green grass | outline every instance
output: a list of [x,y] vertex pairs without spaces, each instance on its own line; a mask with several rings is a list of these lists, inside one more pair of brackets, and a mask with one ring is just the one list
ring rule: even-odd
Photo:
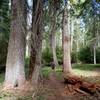
[[0,83],[3,83],[5,75],[3,74],[5,73],[0,73]]
[[[41,69],[43,77],[47,79],[48,79],[49,75],[52,70],[51,67],[45,66],[47,67],[42,68],[42,71]],[[56,71],[57,78],[60,79],[61,79],[61,77],[62,69],[60,67],[56,67],[55,71]]]
[[62,76],[61,73],[62,75],[62,71],[61,67],[58,67],[54,70],[56,71],[56,75],[58,80],[61,80]]
[[44,96],[40,95],[41,96],[37,96],[36,99],[37,100],[46,100]]
[[47,79],[48,78],[51,71],[51,68],[46,66],[47,67],[42,68],[41,72],[43,76],[43,77]]
[[100,64],[95,65],[93,64],[76,64],[78,65],[74,65],[72,66],[73,70],[73,73],[74,71],[77,75],[88,76],[94,76],[92,75],[96,73],[92,73],[93,71],[96,72],[96,69],[100,69]]
[[100,64],[95,64],[97,65],[91,64],[75,64],[71,66],[74,68],[72,69],[78,69],[82,70],[91,71],[97,68],[100,68]]
[[[95,72],[96,69],[100,69],[100,64],[95,65],[93,64],[74,64],[73,66],[72,64],[73,71],[75,74],[85,76],[90,76],[94,73],[91,73],[94,71]],[[43,77],[48,78],[49,75],[51,71],[51,68],[49,67],[45,67],[42,69],[42,73]],[[58,67],[57,66],[55,70],[58,78],[59,79],[61,79],[61,75],[62,71],[61,66]]]

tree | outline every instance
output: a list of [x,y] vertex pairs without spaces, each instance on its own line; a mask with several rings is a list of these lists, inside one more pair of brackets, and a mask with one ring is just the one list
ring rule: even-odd
[[[56,55],[56,17],[57,17],[57,4],[56,1],[52,1],[49,9],[49,13],[51,13],[50,18],[52,20],[50,21],[51,25],[50,25],[51,27],[50,27],[50,39],[51,41],[50,41],[51,43],[50,44],[51,44],[52,54],[53,55],[53,62],[54,62],[54,66],[58,66],[58,60],[57,60],[57,55]],[[52,13],[51,12],[52,12]]]
[[29,67],[30,67],[29,75],[29,79],[34,86],[37,85],[38,80],[40,72],[41,64],[42,45],[42,41],[43,29],[43,1],[41,0],[33,0],[33,7],[32,22],[32,32],[31,37],[31,41],[30,45],[31,44],[30,59],[30,63]]
[[88,37],[91,37],[88,39],[87,37],[88,42],[89,40],[88,45],[92,46],[92,47],[93,51],[92,49],[93,53],[94,64],[96,64],[96,49],[99,47],[98,42],[99,44],[99,39],[100,35],[98,33],[99,25],[99,21],[100,15],[99,17],[100,12],[99,11],[100,7],[99,2],[98,4],[96,0],[89,0],[88,3],[87,2],[85,6],[87,7],[85,7],[81,16],[83,17],[83,20],[85,24],[85,28],[87,31]]
[[5,82],[5,86],[11,87],[20,86],[24,84],[25,80],[24,63],[25,63],[24,61],[25,49],[26,29],[26,4],[25,0],[12,0],[11,3],[11,31],[9,39],[8,52],[6,66]]
[[71,60],[70,49],[71,51],[70,46],[71,46],[70,39],[69,27],[69,23],[68,20],[69,16],[67,7],[65,7],[63,12],[62,25],[62,39],[63,53],[63,71],[66,73],[70,73],[72,68],[71,67]]

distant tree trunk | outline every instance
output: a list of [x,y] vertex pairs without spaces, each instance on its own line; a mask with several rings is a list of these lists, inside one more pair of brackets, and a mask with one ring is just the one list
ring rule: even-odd
[[26,26],[25,15],[24,17],[25,13],[25,0],[12,0],[11,3],[12,7],[11,5],[12,9],[11,20],[11,32],[9,40],[8,52],[6,66],[5,82],[5,86],[8,86],[13,87],[19,85],[17,86],[22,86],[20,85],[24,84],[25,80],[25,76],[24,67],[25,63],[24,61],[25,49],[26,39],[25,41],[26,37]]
[[96,64],[96,45],[94,45],[93,47],[93,51],[94,57],[93,55],[94,59],[94,64]]
[[38,80],[39,76],[39,72],[41,67],[41,57],[42,43],[42,32],[43,34],[42,30],[43,24],[42,25],[43,19],[43,2],[42,0],[38,0],[32,3],[34,3],[33,5],[35,4],[35,6],[33,6],[33,12],[32,25],[32,30],[31,41],[31,45],[30,60],[30,67],[29,78],[32,84],[34,84],[34,86],[37,85]]
[[79,59],[78,55],[79,49],[79,45],[78,36],[76,36],[76,61],[78,62],[76,62],[78,65],[79,60],[78,57]]
[[74,24],[73,17],[71,23],[70,29],[71,27],[71,53],[73,49],[73,42],[74,38],[73,40],[74,36],[73,37],[74,33]]
[[69,29],[68,20],[68,16],[69,18],[67,8],[65,8],[63,13],[62,26],[62,39],[63,53],[63,71],[66,73],[71,72],[72,68],[71,67],[71,60],[70,47],[71,46],[70,39]]
[[99,48],[100,46],[100,32],[99,25],[100,17],[98,17],[97,20],[97,44]]
[[[95,39],[93,45],[93,54],[94,64],[96,64],[96,44],[97,40]],[[97,31],[96,28],[97,27],[98,27],[96,24],[97,19],[96,21],[97,18],[94,14],[94,34],[93,34],[95,38],[96,38],[97,32],[95,31]]]
[[50,35],[51,41],[51,46],[53,57],[53,61],[55,66],[58,66],[58,62],[56,52],[56,35],[55,31],[56,29],[55,30],[56,26],[56,16],[54,12],[53,15],[51,18],[51,29],[50,33],[51,37]]

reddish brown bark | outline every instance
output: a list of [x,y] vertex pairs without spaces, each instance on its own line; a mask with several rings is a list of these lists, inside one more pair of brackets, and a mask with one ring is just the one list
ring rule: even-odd
[[25,12],[26,8],[25,10],[26,7],[25,4],[25,0],[11,0],[11,6],[12,4],[11,9],[11,31],[9,39],[8,51],[7,58],[6,67],[5,82],[5,86],[7,87],[11,87],[20,86],[24,84],[25,80],[25,74],[24,67],[25,63],[24,60],[25,54],[26,36],[26,23]]
[[33,71],[34,71],[34,68],[36,60],[36,54],[34,50],[33,52],[35,53],[32,53],[32,50],[30,56],[29,69],[29,73],[28,80],[31,80]]
[[66,75],[68,76],[64,76],[65,84],[68,84],[66,85],[70,84],[74,87],[72,88],[77,91],[82,93],[83,90],[83,93],[91,94],[91,95],[95,93],[99,90],[100,90],[100,86],[99,85],[90,83],[76,76],[72,75]]
[[69,27],[68,14],[68,12],[66,6],[63,13],[62,26],[62,40],[63,54],[63,69],[64,73],[70,73],[72,69],[71,66],[71,56],[70,52],[71,48],[71,44],[70,41],[71,43],[70,38]]
[[[34,2],[36,3],[34,7],[33,5],[33,14],[32,18],[33,16],[32,21],[32,29],[31,40],[31,44],[30,42],[31,46],[30,59],[30,66],[29,64],[30,68],[29,75],[29,79],[34,86],[34,87],[36,86],[38,82],[39,74],[41,66],[41,57],[42,43],[42,33],[43,33],[42,31],[43,27],[42,29],[43,25],[42,23],[43,19],[43,2],[42,0],[38,0]],[[34,6],[34,3],[33,4]]]

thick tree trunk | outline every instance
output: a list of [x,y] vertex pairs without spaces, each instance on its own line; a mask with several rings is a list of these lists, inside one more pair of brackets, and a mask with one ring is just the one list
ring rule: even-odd
[[26,29],[26,22],[24,18],[26,17],[24,17],[25,11],[24,13],[25,9],[25,0],[12,0],[11,5],[12,3],[12,11],[11,26],[11,32],[9,40],[8,53],[7,58],[6,69],[5,82],[5,86],[9,86],[13,87],[17,85],[19,86],[23,84],[24,84],[25,80],[24,64],[25,47]]
[[37,7],[33,9],[33,13],[32,26],[32,30],[31,43],[31,47],[30,62],[30,70],[29,74],[30,72],[29,77],[30,79],[32,84],[34,84],[34,86],[37,85],[38,80],[39,76],[39,72],[41,67],[41,57],[42,43],[42,32],[43,34],[42,30],[43,24],[42,26],[43,16],[43,1],[41,0],[37,0],[36,3],[35,7]]
[[70,40],[69,28],[68,21],[68,13],[67,8],[65,8],[63,14],[63,16],[62,25],[63,23],[62,28],[62,39],[63,53],[63,71],[66,73],[71,72],[71,68],[72,70],[71,65],[71,61],[70,48],[71,45]]

